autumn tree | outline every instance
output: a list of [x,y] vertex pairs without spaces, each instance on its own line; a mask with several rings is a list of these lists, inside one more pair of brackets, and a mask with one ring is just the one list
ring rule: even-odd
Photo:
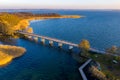
[[79,45],[79,49],[80,48],[82,52],[81,55],[85,56],[89,56],[88,50],[90,49],[90,44],[88,40],[82,40]]
[[9,23],[3,20],[0,20],[0,32],[5,35],[12,35],[13,31],[13,30],[14,29],[10,28]]
[[29,24],[28,20],[22,20],[19,22],[20,26],[21,31],[22,30],[26,29],[29,25]]
[[88,50],[90,49],[90,44],[88,40],[82,40],[80,44],[79,43],[79,47],[83,49]]
[[21,19],[16,16],[9,13],[0,13],[0,32],[4,35],[11,35],[11,37],[14,33],[14,29],[13,26],[15,26],[20,20]]
[[33,30],[30,26],[26,31],[29,33],[33,33]]

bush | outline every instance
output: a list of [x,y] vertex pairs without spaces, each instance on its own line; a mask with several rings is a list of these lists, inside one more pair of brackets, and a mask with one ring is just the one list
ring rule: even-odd
[[92,76],[93,76],[100,80],[107,80],[105,74],[104,74],[96,68],[93,66],[92,67],[91,66],[89,70],[92,74]]

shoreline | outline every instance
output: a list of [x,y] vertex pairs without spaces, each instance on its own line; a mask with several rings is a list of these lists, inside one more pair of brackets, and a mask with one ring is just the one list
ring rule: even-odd
[[26,19],[24,19],[28,21],[28,22],[36,20],[40,20],[53,19],[58,19],[71,18],[75,19],[84,17],[85,16],[75,15],[63,15],[59,17],[37,17]]
[[85,16],[75,15],[62,15],[58,17],[34,17],[26,19],[24,19],[20,20],[18,24],[12,27],[16,30],[25,30],[30,27],[31,26],[29,26],[31,21],[40,20],[53,19],[63,19],[68,18],[77,19]]

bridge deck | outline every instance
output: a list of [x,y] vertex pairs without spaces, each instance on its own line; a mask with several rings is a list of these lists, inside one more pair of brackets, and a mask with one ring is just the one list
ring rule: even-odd
[[[70,42],[62,40],[56,39],[57,38],[52,38],[45,36],[43,36],[31,33],[20,31],[17,32],[21,34],[22,34],[36,37],[44,39],[51,41],[57,42],[60,43],[69,45],[75,47],[79,47],[78,44],[77,44]],[[105,54],[107,52],[102,51],[92,48],[90,48],[90,52],[91,51],[98,53]]]
[[35,34],[25,32],[19,31],[20,35],[21,34],[32,36],[44,39],[56,42],[69,45],[71,46],[78,47],[78,44],[77,44],[70,42],[62,40],[59,40],[55,38],[52,38],[48,37]]

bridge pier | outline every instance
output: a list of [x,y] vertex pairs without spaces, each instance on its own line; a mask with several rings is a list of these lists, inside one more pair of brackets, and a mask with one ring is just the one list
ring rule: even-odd
[[58,47],[61,48],[62,48],[63,43],[62,45],[62,43],[58,43]]
[[73,48],[73,46],[69,46],[69,50],[72,50]]
[[31,36],[26,36],[27,39],[31,41],[33,40],[33,37]]
[[55,41],[57,44],[58,42],[58,45],[61,49],[63,45],[63,44],[68,45],[69,45],[69,49],[72,49],[74,47],[78,47],[78,44],[77,44],[70,42],[66,41],[53,38],[45,36],[39,35],[32,33],[21,31],[17,31],[17,33],[22,34],[25,36],[27,36],[28,39],[30,39],[38,41],[38,38],[40,38],[40,42],[44,44],[45,44],[45,40],[48,40],[50,45],[53,45]]
[[41,43],[44,44],[45,44],[45,39],[43,38],[41,38]]
[[52,46],[53,46],[53,41],[49,41],[49,45]]
[[73,52],[73,46],[70,45],[69,47],[69,51],[72,52]]
[[38,41],[38,37],[34,37],[32,38],[36,41]]
[[30,39],[32,39],[32,36],[26,36]]

